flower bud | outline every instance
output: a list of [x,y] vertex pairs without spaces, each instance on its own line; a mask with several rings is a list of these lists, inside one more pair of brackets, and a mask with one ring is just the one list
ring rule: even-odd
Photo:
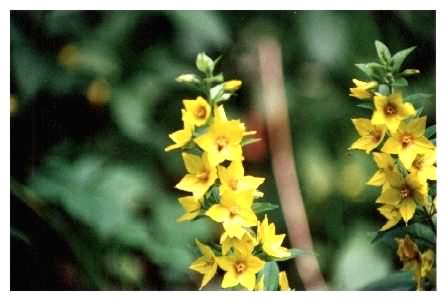
[[199,82],[199,80],[196,75],[192,74],[182,74],[176,78],[176,82],[183,83],[195,83]]
[[413,75],[420,74],[420,70],[416,69],[405,69],[402,73],[403,76],[409,76]]
[[242,84],[243,83],[239,80],[229,80],[231,81],[226,81],[224,84],[224,90],[227,92],[234,92],[240,88]]

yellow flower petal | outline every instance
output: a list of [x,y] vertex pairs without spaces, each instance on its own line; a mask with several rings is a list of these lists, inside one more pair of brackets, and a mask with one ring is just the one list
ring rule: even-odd
[[413,199],[407,198],[408,199],[404,199],[400,204],[400,213],[402,217],[406,224],[412,218],[414,214],[416,209],[416,205]]
[[256,281],[256,277],[255,274],[247,272],[244,272],[238,276],[238,280],[241,285],[251,291],[254,290]]
[[230,215],[230,213],[228,209],[219,204],[216,204],[212,206],[207,210],[206,215],[210,217],[212,219],[217,222],[223,222],[229,219]]
[[280,290],[283,291],[289,291],[290,289],[286,273],[285,271],[280,271],[278,275]]
[[217,270],[217,263],[213,264],[211,268],[205,273],[201,283],[200,289],[201,289],[209,283],[213,278],[216,274]]
[[222,288],[227,288],[236,286],[239,282],[237,276],[237,274],[233,271],[229,271],[224,274],[224,276],[221,285]]
[[198,173],[203,169],[204,165],[203,165],[201,157],[184,152],[183,151],[182,156],[186,169],[189,173],[194,174]]
[[385,182],[385,175],[383,171],[381,170],[379,170],[368,180],[367,185],[374,186],[382,186]]

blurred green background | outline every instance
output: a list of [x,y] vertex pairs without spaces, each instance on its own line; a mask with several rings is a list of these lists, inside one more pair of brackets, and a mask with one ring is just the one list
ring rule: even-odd
[[[176,75],[194,71],[195,55],[202,50],[213,57],[224,55],[219,67],[227,79],[242,79],[244,84],[238,96],[226,105],[231,118],[242,118],[250,129],[257,129],[264,142],[247,147],[247,173],[268,178],[262,187],[266,200],[278,204],[278,195],[272,174],[263,121],[257,99],[260,93],[256,75],[255,40],[260,35],[274,36],[282,46],[284,72],[295,157],[319,262],[330,288],[336,290],[359,289],[401,267],[391,246],[369,242],[384,221],[376,211],[375,199],[380,190],[364,184],[376,169],[370,156],[346,149],[357,136],[349,118],[369,115],[348,94],[352,78],[365,79],[353,64],[377,60],[373,40],[382,40],[394,52],[414,45],[418,47],[403,66],[420,69],[423,74],[411,78],[405,94],[419,92],[435,94],[435,13],[431,11],[142,11],[136,12],[90,11],[12,11],[10,20],[11,46],[11,290],[112,290],[116,289],[173,290],[196,290],[201,277],[187,268],[199,254],[194,244],[195,237],[206,242],[217,241],[221,229],[204,219],[191,223],[179,224],[174,221],[182,210],[176,199],[183,194],[172,188],[185,172],[179,153],[164,153],[163,148],[170,143],[167,135],[181,127],[180,112],[182,98],[195,98],[195,92],[176,83]],[[291,286],[298,290],[303,288],[292,261],[280,264],[288,271]],[[435,99],[430,97],[424,105],[430,125],[435,123]],[[270,212],[280,231],[286,231],[280,210]],[[207,288],[220,289],[218,277]]]

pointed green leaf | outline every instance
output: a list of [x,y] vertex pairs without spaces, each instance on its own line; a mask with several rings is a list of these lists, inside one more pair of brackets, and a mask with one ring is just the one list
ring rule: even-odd
[[426,127],[425,136],[428,138],[432,138],[436,133],[436,124],[435,124],[431,126],[427,128]]
[[373,106],[371,102],[364,102],[366,103],[362,103],[356,104],[356,108],[357,107],[370,110],[373,111]]
[[274,210],[280,207],[278,205],[267,202],[261,201],[255,201],[252,206],[252,210],[257,214],[265,212]]
[[392,71],[397,72],[399,72],[400,68],[401,68],[402,64],[409,54],[413,52],[416,47],[414,46],[400,51],[394,54],[392,58]]
[[375,43],[375,45],[378,57],[380,61],[380,62],[386,65],[390,64],[391,60],[391,54],[388,48],[385,44],[378,40],[376,40]]
[[364,291],[381,291],[402,290],[416,290],[416,283],[411,273],[407,272],[396,272],[391,274],[379,280],[373,282],[360,289]]

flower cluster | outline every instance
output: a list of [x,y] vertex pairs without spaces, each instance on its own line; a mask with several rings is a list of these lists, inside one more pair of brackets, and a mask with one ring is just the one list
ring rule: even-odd
[[[380,62],[355,65],[369,77],[368,81],[353,80],[355,87],[351,88],[349,95],[360,100],[359,107],[368,109],[372,112],[369,118],[356,118],[351,119],[360,137],[348,148],[362,150],[372,155],[378,169],[367,183],[368,185],[382,187],[380,195],[376,201],[379,213],[386,218],[386,222],[379,231],[398,229],[396,233],[408,233],[408,225],[417,223],[428,226],[435,233],[436,205],[435,201],[436,173],[436,155],[435,138],[430,140],[435,134],[435,125],[427,128],[427,116],[422,116],[423,106],[416,109],[416,105],[425,94],[418,94],[403,96],[403,89],[407,84],[406,76],[418,74],[419,70],[411,69],[400,71],[402,63],[415,47],[409,48],[398,52],[392,56],[388,48],[382,43],[376,40],[375,44]],[[418,289],[422,289],[422,279],[426,277],[432,269],[433,261],[433,251],[427,251],[420,255],[417,245],[408,238],[397,240],[399,244],[398,254],[406,270],[413,272],[416,280]],[[435,250],[435,240],[431,246]]]
[[186,74],[178,76],[177,81],[199,90],[202,95],[192,99],[184,99],[181,111],[183,128],[168,135],[174,143],[166,147],[165,152],[180,148],[187,174],[176,184],[176,188],[189,194],[178,199],[185,211],[176,221],[180,222],[191,221],[200,218],[208,218],[221,225],[223,230],[218,243],[208,245],[196,240],[197,246],[202,255],[190,265],[191,269],[204,275],[200,288],[205,286],[216,276],[219,267],[224,273],[221,284],[222,288],[230,288],[240,285],[249,290],[264,290],[289,289],[286,272],[279,272],[276,261],[283,261],[298,255],[299,251],[282,246],[286,234],[276,234],[275,224],[269,221],[265,214],[262,222],[256,215],[277,207],[260,199],[264,194],[258,189],[266,179],[245,174],[243,163],[244,160],[242,146],[258,140],[250,137],[257,133],[248,130],[240,120],[228,118],[223,105],[241,87],[242,82],[238,80],[224,81],[223,74],[213,74],[218,60],[213,60],[204,53],[200,53],[196,60],[196,66],[202,75]]

